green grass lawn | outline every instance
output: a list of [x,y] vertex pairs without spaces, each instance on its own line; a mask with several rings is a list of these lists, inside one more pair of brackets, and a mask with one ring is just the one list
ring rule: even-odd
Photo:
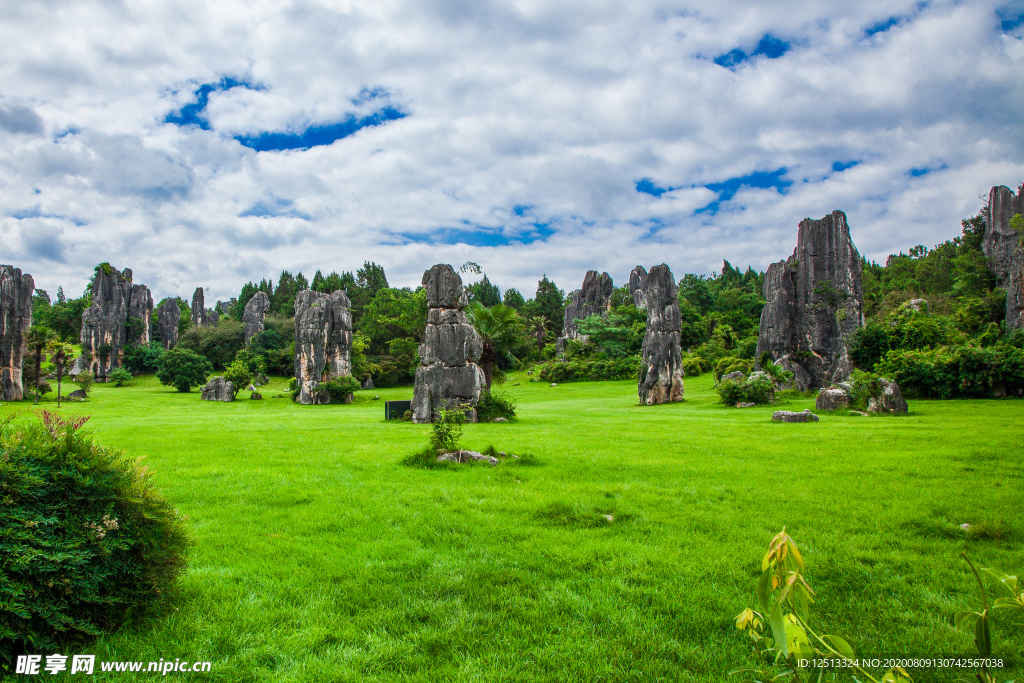
[[[288,400],[284,379],[262,388],[263,401],[202,402],[198,393],[178,394],[147,376],[128,389],[97,384],[88,403],[64,404],[61,413],[92,415],[87,426],[100,442],[145,459],[160,489],[188,518],[195,545],[176,611],[165,617],[101,639],[88,650],[100,660],[210,660],[210,674],[170,674],[180,679],[212,681],[724,681],[728,670],[751,662],[748,640],[733,625],[737,614],[756,603],[754,590],[766,544],[784,525],[801,547],[815,596],[811,624],[846,638],[862,656],[974,654],[972,635],[951,623],[955,611],[979,606],[978,590],[960,552],[965,550],[978,565],[1024,573],[1024,400],[910,401],[911,414],[901,417],[823,416],[818,424],[771,424],[772,407],[737,410],[718,404],[710,375],[686,379],[686,402],[652,407],[638,407],[635,381],[546,385],[516,374],[503,389],[518,401],[517,423],[466,425],[463,446],[534,454],[538,464],[412,469],[399,463],[426,444],[430,426],[383,422],[384,399],[411,399],[411,388],[361,391],[352,405],[298,406]],[[1004,614],[996,616],[995,653],[1022,658],[1024,631]],[[954,680],[961,672],[915,671],[915,681]],[[813,408],[813,399],[792,399],[783,409]],[[130,680],[130,674],[97,674],[95,680]],[[22,403],[5,405],[0,412],[30,408]],[[970,537],[958,527],[965,522],[976,526]]]

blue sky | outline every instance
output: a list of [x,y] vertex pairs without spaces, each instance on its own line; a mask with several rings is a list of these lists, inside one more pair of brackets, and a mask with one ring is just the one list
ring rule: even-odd
[[0,24],[0,262],[19,265],[48,290],[80,291],[98,261],[129,268],[160,297],[206,287],[209,299],[228,298],[246,281],[290,271],[353,270],[366,259],[383,263],[393,284],[415,286],[430,264],[476,261],[500,287],[517,286],[529,295],[544,272],[566,290],[578,288],[587,269],[606,270],[621,284],[633,266],[667,262],[676,274],[717,271],[724,260],[761,269],[792,252],[799,220],[844,209],[857,247],[870,258],[953,237],[992,185],[1024,182],[1024,2],[789,2],[784,11],[754,3],[645,1],[618,3],[483,0],[463,5],[442,1],[240,3],[194,0],[145,6],[57,1],[10,5]]

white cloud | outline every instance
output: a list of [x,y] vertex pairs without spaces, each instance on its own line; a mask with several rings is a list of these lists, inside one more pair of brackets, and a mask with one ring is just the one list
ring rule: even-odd
[[[793,2],[784,11],[740,2],[410,2],[192,2],[139,5],[97,2],[16,3],[0,11],[0,258],[33,274],[40,287],[78,292],[100,260],[129,268],[160,297],[204,286],[211,301],[235,295],[244,281],[295,271],[356,269],[365,259],[383,263],[393,284],[414,285],[432,263],[477,261],[497,284],[530,293],[545,272],[565,289],[577,288],[587,269],[607,270],[621,284],[633,266],[667,262],[677,274],[718,270],[722,259],[761,269],[791,253],[800,219],[845,210],[858,248],[870,258],[952,237],[991,185],[1024,181],[1024,77],[1021,32],[1001,33],[996,2]],[[254,152],[232,138],[365,117],[386,104],[409,116],[306,151]],[[742,188],[714,212],[698,210],[719,198],[704,185],[785,168],[786,194],[771,188]],[[166,123],[167,115],[194,101],[196,88],[234,78],[252,85],[210,92],[203,116],[209,130]],[[730,71],[711,60],[736,48],[750,55],[767,33],[792,45],[781,59],[754,58]],[[430,244],[462,233],[479,243],[482,233],[505,236],[505,247]],[[667,190],[658,198],[634,189],[642,177]],[[867,37],[865,29],[896,18],[889,29]],[[833,162],[860,163],[834,172]]]

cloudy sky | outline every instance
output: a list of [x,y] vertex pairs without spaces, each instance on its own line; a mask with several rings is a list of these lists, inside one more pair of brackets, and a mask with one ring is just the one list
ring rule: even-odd
[[784,3],[709,1],[387,0],[344,2],[42,0],[0,3],[0,262],[17,264],[53,295],[59,283],[76,296],[99,261],[129,268],[160,297],[207,287],[207,301],[236,295],[242,283],[282,271],[354,270],[366,259],[384,264],[392,285],[414,285],[432,263],[476,261],[501,288],[517,286],[529,296],[544,272],[566,290],[578,288],[587,269],[606,270],[620,284],[634,265],[667,262],[677,274],[720,270],[722,260],[760,269],[792,252],[799,220],[844,209],[856,244],[869,259],[953,237],[992,185],[1024,182],[1024,0],[949,2],[788,0]]

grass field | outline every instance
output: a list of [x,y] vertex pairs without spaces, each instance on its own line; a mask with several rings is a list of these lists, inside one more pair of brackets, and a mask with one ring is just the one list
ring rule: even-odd
[[[188,518],[195,546],[177,609],[166,617],[102,639],[88,649],[100,660],[210,660],[210,674],[169,674],[179,679],[213,681],[723,681],[731,668],[751,662],[748,640],[734,628],[734,616],[756,603],[754,591],[767,541],[785,525],[805,553],[808,579],[817,593],[811,624],[848,639],[861,656],[974,654],[972,635],[951,623],[955,611],[979,606],[979,595],[961,551],[981,565],[1024,573],[1024,400],[911,401],[909,416],[881,418],[825,415],[818,424],[770,424],[771,407],[736,410],[718,404],[710,375],[686,379],[686,402],[652,407],[637,406],[635,382],[576,383],[550,387],[517,374],[503,389],[519,402],[517,423],[467,425],[464,446],[534,454],[536,465],[467,466],[430,470],[407,468],[400,461],[426,444],[429,426],[383,422],[383,400],[411,398],[411,388],[359,392],[352,405],[297,406],[287,398],[214,403],[167,389],[148,376],[127,389],[97,384],[88,403],[64,405],[60,412],[93,415],[87,426],[101,442],[144,458],[162,491]],[[994,652],[1003,656],[1024,654],[1024,629],[997,615]],[[915,681],[954,680],[960,672],[915,671]],[[784,409],[813,408],[813,399],[793,399]],[[94,680],[130,680],[130,674],[95,674]],[[262,393],[288,395],[281,379]],[[23,403],[5,405],[0,412],[31,408]]]

